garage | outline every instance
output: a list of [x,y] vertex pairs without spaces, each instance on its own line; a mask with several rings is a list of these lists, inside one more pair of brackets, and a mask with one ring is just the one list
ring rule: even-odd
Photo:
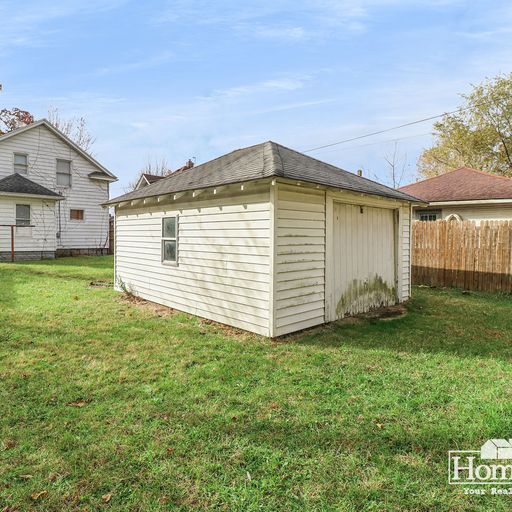
[[406,301],[410,296],[410,214],[415,198],[275,143],[266,142],[239,150],[167,177],[143,188],[114,199],[105,204],[115,207],[115,276],[116,288],[175,309],[270,337],[285,335],[378,307]]

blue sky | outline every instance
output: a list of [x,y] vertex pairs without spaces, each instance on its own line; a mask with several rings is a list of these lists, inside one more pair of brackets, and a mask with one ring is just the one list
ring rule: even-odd
[[[191,156],[199,163],[234,149],[271,139],[300,151],[454,109],[461,103],[457,93],[470,91],[470,84],[512,69],[512,6],[509,1],[405,0],[279,0],[254,2],[222,1],[40,0],[36,1],[0,0],[0,63],[0,106],[20,106],[43,118],[51,105],[58,108],[63,116],[84,115],[97,141],[92,149],[95,156],[121,179],[111,190],[116,196],[149,158],[166,158],[171,167],[179,167]],[[418,153],[431,141],[430,122],[310,154],[351,171],[363,168],[366,176],[388,181],[384,156],[394,149],[393,139],[405,137],[399,143],[398,152],[406,162],[409,182],[414,176]]]

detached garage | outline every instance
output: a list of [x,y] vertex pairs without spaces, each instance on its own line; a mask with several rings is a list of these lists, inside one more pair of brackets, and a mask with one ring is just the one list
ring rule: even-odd
[[379,307],[405,301],[410,297],[410,239],[411,205],[420,202],[413,197],[271,142],[238,150],[195,167],[181,171],[148,186],[111,200],[106,205],[115,205],[115,288],[176,309],[267,336],[278,336]]

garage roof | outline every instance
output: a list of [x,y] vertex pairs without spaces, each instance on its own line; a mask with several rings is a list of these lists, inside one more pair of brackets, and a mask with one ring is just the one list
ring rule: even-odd
[[271,141],[237,150],[202,164],[169,176],[150,185],[110,200],[106,204],[115,204],[120,202],[197,189],[231,184],[265,178],[280,177],[358,192],[409,201],[419,202],[415,197],[354,174]]

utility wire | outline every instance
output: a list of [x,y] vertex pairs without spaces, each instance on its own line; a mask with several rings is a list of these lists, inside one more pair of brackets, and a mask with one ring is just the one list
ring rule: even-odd
[[457,113],[474,108],[474,106],[470,106],[457,109],[453,111],[443,113],[403,124],[385,129],[373,132],[363,135],[343,140],[331,143],[316,147],[303,151],[305,153],[311,152],[330,147],[366,138],[380,134],[385,133],[402,128],[425,122],[439,118],[449,115]]

